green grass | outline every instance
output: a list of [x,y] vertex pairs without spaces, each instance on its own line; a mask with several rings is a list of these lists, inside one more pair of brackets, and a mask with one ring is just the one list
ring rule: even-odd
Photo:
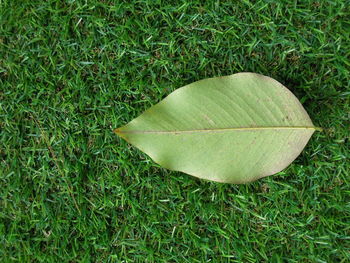
[[[129,1],[30,1],[0,0],[0,262],[350,262],[350,163],[349,159],[350,93],[350,8],[346,1],[156,1],[151,0]],[[291,89],[300,100],[316,125],[326,128],[324,132],[317,132],[297,160],[282,173],[245,185],[228,185],[202,181],[184,174],[162,169],[145,155],[113,134],[113,129],[125,124],[177,88],[203,78],[232,74],[244,71],[256,72],[273,77]]]

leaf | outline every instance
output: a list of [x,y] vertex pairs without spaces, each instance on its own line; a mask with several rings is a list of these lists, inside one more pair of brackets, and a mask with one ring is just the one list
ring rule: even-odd
[[227,183],[247,183],[266,176],[274,174],[284,169],[300,154],[315,130],[320,129],[314,126],[308,115],[296,97],[285,87],[274,79],[254,73],[239,73],[233,75],[202,80],[180,88],[123,127],[115,130],[117,134],[147,154],[156,162],[168,169],[179,171],[204,179]]

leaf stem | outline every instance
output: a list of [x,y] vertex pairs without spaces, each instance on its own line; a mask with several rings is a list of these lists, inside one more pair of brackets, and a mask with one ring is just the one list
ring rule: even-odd
[[171,134],[169,133],[178,134],[186,133],[205,132],[215,132],[236,131],[246,131],[267,130],[283,130],[294,129],[303,130],[301,129],[322,131],[324,130],[320,127],[310,126],[266,126],[264,127],[245,127],[225,128],[203,129],[188,130],[166,131],[142,131],[138,130],[130,131],[123,131],[119,128],[114,130],[115,134],[136,133],[142,133],[147,134],[145,133],[162,134]]

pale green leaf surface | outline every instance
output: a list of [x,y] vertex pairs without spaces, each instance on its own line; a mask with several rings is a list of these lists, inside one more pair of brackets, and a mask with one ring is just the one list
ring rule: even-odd
[[156,162],[168,169],[179,171],[201,178],[214,181],[230,183],[246,183],[279,172],[289,165],[301,152],[316,129],[306,112],[296,97],[285,87],[274,79],[253,73],[239,73],[233,75],[202,80],[183,87],[176,90],[163,100],[126,125],[116,130],[117,134],[147,154]]

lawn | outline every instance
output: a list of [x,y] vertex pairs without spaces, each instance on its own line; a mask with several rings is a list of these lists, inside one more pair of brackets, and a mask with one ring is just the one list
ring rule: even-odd
[[[120,1],[54,1],[0,0],[0,262],[350,262],[350,141],[350,6],[346,1],[162,1],[158,0]],[[315,124],[324,128],[324,132],[316,132],[300,156],[285,171],[246,185],[231,185],[204,181],[179,172],[168,171],[153,162],[150,158],[115,135],[113,129],[125,124],[181,86],[209,77],[222,76],[244,71],[255,72],[275,78],[289,88],[300,100]]]

